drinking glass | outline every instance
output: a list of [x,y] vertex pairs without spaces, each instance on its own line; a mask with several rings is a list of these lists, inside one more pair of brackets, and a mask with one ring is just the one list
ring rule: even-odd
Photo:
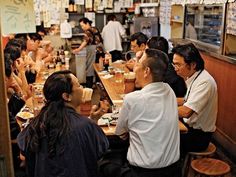
[[32,91],[33,95],[32,98],[33,104],[34,114],[35,116],[38,115],[38,114],[44,105],[43,87],[43,84],[41,84],[35,83],[37,84],[33,84],[33,91],[32,89],[33,93]]
[[123,74],[124,72],[123,71],[118,69],[118,70],[115,71],[115,79],[117,80],[114,80],[118,83],[122,83],[123,81]]

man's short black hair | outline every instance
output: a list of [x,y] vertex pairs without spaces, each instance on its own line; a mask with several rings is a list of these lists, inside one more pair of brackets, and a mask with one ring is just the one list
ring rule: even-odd
[[195,45],[191,43],[183,45],[179,45],[172,49],[173,54],[175,54],[179,55],[184,58],[185,63],[189,64],[193,63],[196,63],[196,68],[195,68],[197,71],[205,69],[204,68],[204,61]]
[[145,44],[146,46],[146,43],[148,39],[148,38],[145,34],[141,32],[136,32],[138,33],[133,33],[135,34],[131,35],[131,39],[129,40],[134,41],[136,40],[137,45],[140,46],[141,44]]

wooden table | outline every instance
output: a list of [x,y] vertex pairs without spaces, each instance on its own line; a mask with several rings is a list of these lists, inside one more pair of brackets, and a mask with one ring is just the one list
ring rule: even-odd
[[[112,104],[116,105],[121,106],[123,102],[123,98],[124,84],[122,83],[116,83],[115,81],[115,77],[114,77],[107,79],[104,78],[99,69],[99,64],[95,63],[94,66],[95,71],[104,87],[112,103]],[[110,126],[109,128],[107,127],[102,127],[102,128],[106,135],[115,135],[115,126]],[[179,122],[180,133],[186,133],[188,130],[186,126],[180,121]],[[120,67],[124,68],[125,72],[128,72],[128,69],[123,67],[125,66],[122,64],[113,64],[114,67]]]
[[[116,79],[115,76],[111,77],[113,78],[105,79],[103,74],[101,71],[100,73],[99,64],[95,63],[94,66],[95,71],[100,80],[104,87],[112,103],[112,104],[116,105],[120,105],[121,106],[123,102],[124,90],[124,84],[122,82],[120,83],[115,82]],[[125,71],[123,72],[129,72],[129,71],[125,66],[124,68],[124,64],[113,64],[113,67],[116,68],[121,68]]]

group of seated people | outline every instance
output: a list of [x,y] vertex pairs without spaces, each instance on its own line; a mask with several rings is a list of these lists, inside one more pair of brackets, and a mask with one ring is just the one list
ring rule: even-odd
[[[40,71],[43,63],[51,62],[53,49],[50,43],[48,43],[45,45],[41,42],[42,38],[39,34],[35,33],[30,33],[28,34],[17,34],[12,38],[8,41],[4,49],[5,76],[5,84],[7,92],[7,97],[9,113],[11,134],[11,139],[15,139],[20,131],[20,129],[16,122],[15,117],[16,115],[25,104],[26,100],[32,97],[32,85],[35,81],[37,73]],[[20,154],[17,152],[17,148],[13,147],[14,157],[16,157]],[[15,158],[14,160],[15,166],[17,163],[17,158]]]
[[[212,135],[216,128],[217,108],[218,97],[217,92],[217,86],[215,80],[204,68],[204,61],[196,47],[191,43],[174,47],[169,55],[168,52],[168,43],[166,39],[162,37],[153,37],[149,39],[143,33],[135,33],[131,38],[131,48],[136,54],[136,58],[128,61],[126,65],[129,69],[134,71],[136,75],[135,86],[142,89],[126,95],[120,113],[115,133],[123,139],[128,139],[129,145],[127,154],[128,166],[128,172],[123,173],[119,168],[113,166],[114,170],[110,171],[111,166],[104,170],[107,177],[110,176],[115,172],[122,176],[181,176],[179,165],[179,159],[184,157],[186,153],[192,151],[197,152],[205,150],[208,146],[211,140]],[[179,134],[178,123],[179,120],[183,122],[188,129],[188,133]]]
[[[48,77],[44,85],[43,92],[45,99],[45,104],[40,112],[24,130],[20,132],[17,138],[19,148],[25,157],[27,176],[44,176],[89,177],[108,177],[112,176],[125,177],[142,177],[146,176],[175,177],[181,176],[180,163],[180,158],[190,151],[201,151],[207,148],[215,128],[217,112],[217,87],[213,78],[204,68],[204,61],[196,47],[192,44],[178,45],[169,53],[168,41],[162,37],[153,37],[149,39],[142,33],[135,33],[131,38],[131,50],[136,53],[136,58],[127,62],[126,66],[136,74],[135,86],[140,89],[125,95],[116,127],[115,134],[120,137],[119,142],[125,141],[129,143],[124,157],[116,154],[110,155],[112,143],[97,124],[98,119],[109,110],[109,103],[100,102],[100,106],[93,106],[89,118],[79,114],[76,109],[83,101],[83,89],[75,76],[68,70],[55,72]],[[38,64],[50,61],[50,54],[40,47],[40,37],[36,34],[27,34],[26,37],[17,34],[14,39],[10,40],[4,51],[6,74],[6,85],[9,92],[9,101],[12,94],[17,93],[24,102],[33,94],[25,74],[27,68],[36,72],[41,71]],[[188,127],[188,133],[180,134],[178,123],[179,119]]]

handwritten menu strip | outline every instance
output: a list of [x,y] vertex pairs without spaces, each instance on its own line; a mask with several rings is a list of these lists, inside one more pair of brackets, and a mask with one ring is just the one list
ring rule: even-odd
[[3,0],[5,1],[1,1],[0,6],[1,6],[2,28],[2,33],[5,35],[12,33],[21,33],[34,32],[36,31],[35,24],[35,20],[34,5],[33,0]]
[[[227,0],[172,0],[172,2],[170,3],[175,4],[183,4],[181,5],[188,4],[220,4],[227,3]],[[236,1],[234,0],[228,0],[228,2],[232,1]]]
[[168,24],[170,23],[171,13],[171,0],[162,0],[164,1],[160,1],[160,23],[163,24]]
[[203,3],[206,4],[220,4],[225,3],[228,1],[226,0],[204,0]]
[[236,4],[235,2],[233,3],[229,3],[229,6],[227,14],[227,22],[226,29],[226,33],[234,35],[236,35]]

